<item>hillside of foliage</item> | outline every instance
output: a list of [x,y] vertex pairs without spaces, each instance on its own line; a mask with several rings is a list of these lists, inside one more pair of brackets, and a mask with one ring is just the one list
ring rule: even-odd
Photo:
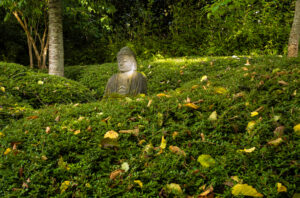
[[300,92],[300,59],[289,59],[281,57],[184,57],[143,61],[139,63],[139,71],[147,75],[148,85],[148,95],[108,99],[102,98],[107,80],[117,69],[117,65],[113,63],[85,66],[74,66],[65,68],[66,79],[35,72],[17,64],[0,63],[0,106],[0,197],[192,197],[230,197],[234,196],[267,197],[298,197],[300,192],[299,185]]

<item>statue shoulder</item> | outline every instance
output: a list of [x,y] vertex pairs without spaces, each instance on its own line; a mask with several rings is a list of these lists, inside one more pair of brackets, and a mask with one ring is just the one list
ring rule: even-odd
[[146,76],[140,72],[136,72],[136,77],[139,78],[146,79]]
[[119,78],[118,75],[119,74],[115,74],[109,78],[108,83],[113,82],[117,79]]

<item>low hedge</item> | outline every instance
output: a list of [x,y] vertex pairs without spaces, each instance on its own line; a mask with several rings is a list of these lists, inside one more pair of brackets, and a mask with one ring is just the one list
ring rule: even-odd
[[89,89],[77,82],[64,78],[56,76],[52,76],[47,74],[33,72],[25,67],[17,64],[10,63],[6,63],[0,62],[0,69],[2,72],[0,75],[0,81],[5,90],[14,96],[19,97],[23,101],[25,101],[29,104],[36,108],[41,107],[39,106],[59,103],[71,103],[86,102],[95,100],[94,95]]

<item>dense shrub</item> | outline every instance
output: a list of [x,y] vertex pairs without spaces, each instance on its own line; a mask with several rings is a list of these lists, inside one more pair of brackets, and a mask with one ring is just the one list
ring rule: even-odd
[[47,74],[33,72],[20,65],[8,63],[0,63],[0,69],[2,72],[0,75],[0,79],[3,87],[10,93],[15,96],[17,96],[31,105],[35,107],[38,107],[42,105],[58,103],[85,102],[94,100],[93,93],[88,89],[84,86],[77,82],[60,77],[47,75]]
[[[203,190],[198,187],[212,185],[216,196],[231,197],[231,187],[239,182],[231,178],[236,175],[245,184],[249,184],[266,197],[291,197],[298,191],[297,187],[299,168],[297,163],[299,150],[298,142],[299,138],[292,128],[300,122],[299,95],[300,80],[299,59],[274,58],[254,58],[250,60],[251,65],[245,66],[245,60],[216,58],[213,65],[194,60],[195,65],[207,64],[210,69],[201,71],[209,79],[201,82],[199,78],[190,77],[190,81],[175,90],[170,90],[164,94],[133,98],[109,99],[94,103],[74,105],[57,105],[31,112],[23,119],[12,123],[2,130],[0,153],[7,153],[0,155],[0,179],[2,186],[0,193],[2,197],[17,196],[38,196],[87,197],[91,196],[106,197],[128,197],[185,196],[189,195],[198,196]],[[108,131],[132,130],[138,129],[138,135],[119,133],[119,139],[115,142],[110,142],[104,139],[104,134]],[[200,165],[197,159],[200,154],[208,154],[214,158],[216,164],[207,168]],[[175,195],[167,190],[166,185],[171,183],[179,184],[184,194]],[[119,170],[125,161],[129,164],[128,172],[123,171],[119,177],[112,178],[111,173]],[[169,149],[170,145],[179,147],[186,155],[176,155]],[[277,192],[276,183],[281,183],[287,187],[287,192]],[[272,133],[279,126],[285,126],[283,134]],[[282,137],[282,142],[276,146],[268,142]],[[162,137],[166,138],[167,144],[165,149],[160,148]],[[255,121],[254,127],[247,131],[247,126],[250,121]],[[253,152],[247,153],[239,151],[255,147]],[[214,111],[218,114],[216,119],[208,119]],[[171,69],[175,61],[169,60]],[[251,116],[256,110],[259,115]],[[144,184],[141,188],[138,179]],[[183,73],[190,67],[185,67]],[[200,71],[195,67],[195,73]],[[188,106],[192,103],[197,106]]]
[[106,84],[109,78],[115,73],[117,73],[118,69],[117,68],[117,64],[111,63],[107,63],[105,64],[100,65],[82,66],[74,66],[66,67],[65,70],[65,75],[66,77],[81,83],[90,89],[95,92],[95,94],[96,98],[100,98],[103,96]]

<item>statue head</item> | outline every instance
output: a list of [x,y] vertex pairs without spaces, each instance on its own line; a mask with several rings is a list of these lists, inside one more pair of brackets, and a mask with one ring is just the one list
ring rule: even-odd
[[134,53],[131,49],[127,47],[124,47],[118,52],[117,57],[118,65],[119,69],[121,72],[136,71],[137,69],[137,64],[136,57]]

